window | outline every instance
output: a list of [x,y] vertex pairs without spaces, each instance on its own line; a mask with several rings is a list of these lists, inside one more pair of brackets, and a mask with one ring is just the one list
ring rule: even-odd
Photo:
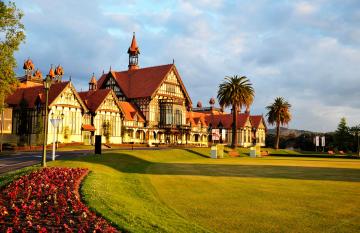
[[166,91],[171,93],[175,93],[175,86],[171,84],[166,84]]
[[165,125],[172,124],[173,122],[173,111],[172,104],[165,103],[167,104],[161,104],[160,107],[160,123],[161,125]]
[[178,109],[175,111],[175,116],[174,123],[177,125],[182,125],[182,111]]

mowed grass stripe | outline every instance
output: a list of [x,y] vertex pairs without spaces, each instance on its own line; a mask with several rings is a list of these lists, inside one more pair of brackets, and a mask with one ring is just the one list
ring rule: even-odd
[[207,158],[210,149],[179,150],[141,151],[122,151],[107,153],[102,156],[92,156],[78,160],[59,161],[49,164],[57,166],[89,167],[92,171],[83,184],[82,191],[85,200],[91,207],[121,228],[133,232],[200,232],[204,231],[225,232],[360,232],[359,200],[360,186],[360,161],[356,160],[305,158],[229,158],[214,160]]

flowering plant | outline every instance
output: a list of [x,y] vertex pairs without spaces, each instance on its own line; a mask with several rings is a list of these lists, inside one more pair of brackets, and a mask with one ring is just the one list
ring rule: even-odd
[[105,220],[89,210],[81,201],[79,196],[78,189],[82,178],[88,173],[88,169],[76,168],[45,168],[33,172],[14,181],[1,191],[0,198],[0,232],[28,232],[26,231],[43,232],[119,232]]

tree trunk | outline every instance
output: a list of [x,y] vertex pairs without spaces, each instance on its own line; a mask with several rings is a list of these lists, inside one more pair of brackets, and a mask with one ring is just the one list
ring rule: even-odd
[[237,144],[237,115],[238,117],[237,112],[237,106],[235,105],[234,104],[232,108],[233,110],[233,116],[232,133],[232,142],[231,146],[232,148],[236,148]]
[[279,149],[279,145],[280,131],[280,123],[281,122],[277,121],[276,126],[276,138],[275,149]]

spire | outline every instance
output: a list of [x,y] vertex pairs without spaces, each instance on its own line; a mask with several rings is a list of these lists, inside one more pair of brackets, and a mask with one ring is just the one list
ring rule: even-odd
[[24,63],[23,68],[25,71],[26,76],[31,76],[32,72],[34,69],[35,68],[33,63],[31,59],[29,57]]
[[93,72],[91,79],[89,83],[89,90],[96,90],[97,88],[97,81],[95,76]]
[[140,50],[139,49],[136,40],[135,33],[134,31],[132,41],[130,46],[128,50],[129,58],[129,64],[128,66],[129,70],[134,70],[139,68],[138,63],[138,54],[140,54]]
[[55,74],[52,63],[51,66],[51,67],[48,74],[52,80],[55,76]]

